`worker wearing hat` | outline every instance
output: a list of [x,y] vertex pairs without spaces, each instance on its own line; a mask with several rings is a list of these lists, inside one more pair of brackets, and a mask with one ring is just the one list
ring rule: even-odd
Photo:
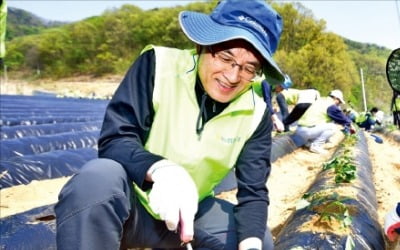
[[[278,46],[282,28],[282,18],[264,0],[226,0],[219,3],[210,15],[188,11],[181,12],[179,16],[180,26],[187,37],[196,44],[196,50],[184,50],[154,46],[146,47],[127,73],[107,107],[98,145],[100,158],[89,162],[62,189],[55,209],[57,218],[57,249],[72,249],[181,248],[188,243],[196,249],[259,249],[273,249],[272,235],[266,226],[269,200],[266,182],[270,172],[270,157],[272,121],[256,79],[265,79],[272,85],[281,84],[285,78],[272,57]],[[238,187],[236,205],[213,196],[213,189],[234,168]]]
[[337,130],[337,124],[342,125],[346,131],[354,131],[354,128],[349,118],[344,114],[340,108],[340,104],[345,104],[342,91],[336,89],[331,91],[327,97],[321,97],[310,106],[304,114],[298,121],[298,126],[294,134],[295,138],[301,138],[303,143],[309,146],[309,151],[320,154],[324,154],[329,153],[322,147]]
[[273,107],[272,100],[273,96],[276,95],[276,100],[280,108],[283,106],[287,107],[287,106],[284,99],[282,101],[282,98],[277,98],[279,97],[279,93],[290,88],[293,84],[291,79],[290,79],[289,75],[285,74],[284,76],[284,80],[282,83],[275,86],[271,86],[266,80],[263,80],[261,84],[262,84],[263,93],[265,101],[267,104],[267,106],[271,113],[271,118],[274,125],[275,130],[279,132],[283,132],[285,129],[284,125],[277,113],[274,109]]
[[[280,105],[280,111],[282,115],[283,119],[282,121],[285,127],[285,131],[289,131],[289,126],[300,118],[311,105],[313,103],[320,98],[320,94],[318,90],[314,89],[296,89],[290,88],[285,90],[280,93],[280,98],[285,100],[284,105]],[[291,105],[294,107],[289,114],[287,105]]]

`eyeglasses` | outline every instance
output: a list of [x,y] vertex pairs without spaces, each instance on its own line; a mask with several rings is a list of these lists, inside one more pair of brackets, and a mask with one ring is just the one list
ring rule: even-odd
[[227,52],[223,50],[216,52],[214,52],[213,48],[209,45],[208,49],[212,55],[215,59],[215,61],[221,65],[226,70],[231,70],[235,68],[236,65],[239,69],[239,76],[243,79],[248,81],[252,81],[256,76],[261,76],[262,74],[262,69],[252,64],[246,64],[242,65],[238,64],[232,56]]

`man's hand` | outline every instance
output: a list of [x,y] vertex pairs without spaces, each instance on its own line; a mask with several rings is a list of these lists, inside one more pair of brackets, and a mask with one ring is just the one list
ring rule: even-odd
[[176,231],[180,225],[180,235],[182,242],[190,242],[193,238],[194,231],[193,227],[194,216],[197,211],[198,201],[198,194],[196,186],[193,180],[186,170],[182,167],[173,162],[166,160],[160,160],[151,166],[148,172],[148,178],[154,182],[152,189],[149,195],[150,206],[155,213],[159,214],[160,218],[165,221],[166,225],[169,230]]
[[[389,211],[385,217],[384,229],[385,233],[390,241],[395,241],[399,234],[396,232],[400,230],[400,219],[399,215],[396,210],[396,207],[395,207],[390,211]],[[396,206],[400,206],[400,202],[399,204]]]
[[342,131],[345,135],[354,134],[357,132],[355,126],[354,128],[353,124],[348,125],[350,126],[344,126]]
[[275,128],[278,132],[280,132],[284,131],[284,125],[281,120],[280,120],[276,114],[273,114],[271,117],[273,123]]

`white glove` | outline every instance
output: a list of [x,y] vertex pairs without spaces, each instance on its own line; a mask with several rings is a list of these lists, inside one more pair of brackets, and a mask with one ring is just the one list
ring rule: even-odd
[[280,120],[276,114],[273,114],[271,117],[272,120],[275,128],[278,132],[280,132],[284,131],[284,125],[281,120]]
[[262,248],[262,241],[258,238],[254,237],[250,237],[243,240],[239,243],[239,248],[237,249],[241,250],[256,249],[261,250]]
[[161,219],[165,221],[166,225],[169,230],[174,231],[178,229],[178,225],[180,225],[180,235],[182,242],[189,242],[193,239],[194,229],[193,223],[195,215],[197,211],[198,201],[198,194],[196,186],[192,178],[184,168],[168,160],[160,160],[152,165],[148,171],[148,175],[154,183],[149,195],[149,204],[153,211],[159,215]]
[[[400,218],[398,214],[397,215],[396,207],[393,208],[393,209],[386,214],[385,218],[384,229],[385,233],[390,241],[395,241],[398,235],[399,234],[395,231],[396,229],[399,230],[400,228]],[[400,206],[400,204],[396,205],[399,206]]]

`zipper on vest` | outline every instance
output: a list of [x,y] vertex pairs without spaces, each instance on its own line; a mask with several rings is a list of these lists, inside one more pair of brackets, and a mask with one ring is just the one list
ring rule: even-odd
[[[207,120],[207,114],[205,110],[205,103],[207,98],[207,94],[208,93],[204,92],[201,99],[200,111],[199,112],[196,124],[196,132],[198,136],[198,140],[202,139],[201,138],[201,134],[204,128],[204,120],[206,120]],[[204,119],[203,118],[203,113],[204,115]]]

